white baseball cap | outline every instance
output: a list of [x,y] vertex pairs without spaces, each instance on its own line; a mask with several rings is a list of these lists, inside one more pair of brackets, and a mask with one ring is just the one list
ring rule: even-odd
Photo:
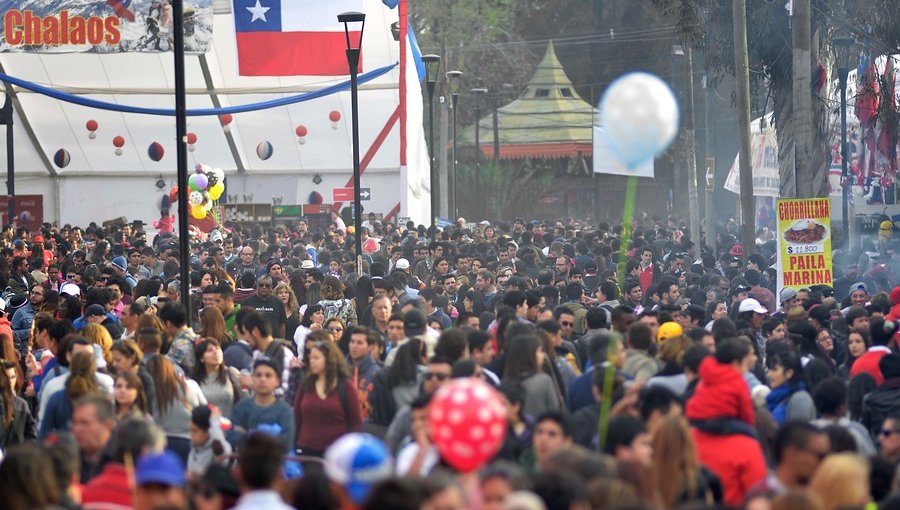
[[749,312],[751,311],[757,313],[763,314],[767,314],[768,310],[760,304],[758,300],[752,298],[748,298],[741,301],[739,308],[739,313]]
[[404,258],[399,258],[395,264],[395,268],[398,269],[405,270],[409,268],[410,264],[408,260]]
[[81,290],[79,286],[73,283],[64,283],[60,288],[60,294],[65,294],[76,297],[80,296]]

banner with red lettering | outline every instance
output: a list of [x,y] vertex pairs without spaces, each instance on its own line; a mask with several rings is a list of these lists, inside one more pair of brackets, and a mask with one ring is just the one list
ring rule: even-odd
[[[64,53],[71,52],[92,52],[107,53],[130,52],[163,52],[172,50],[173,9],[170,0],[0,0],[0,14],[2,21],[0,28],[0,52]],[[190,53],[206,53],[211,45],[213,25],[213,0],[184,0],[185,50]]]
[[778,251],[777,261],[778,277],[778,293],[783,288],[808,288],[815,285],[833,286],[830,209],[831,203],[829,198],[816,198],[814,199],[777,199]]

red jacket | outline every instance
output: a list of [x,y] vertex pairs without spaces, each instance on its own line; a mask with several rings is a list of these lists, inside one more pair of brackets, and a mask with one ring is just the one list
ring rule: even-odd
[[651,263],[645,270],[642,266],[638,268],[638,275],[639,283],[645,296],[646,296],[647,290],[656,278],[657,268],[655,264]]
[[[0,318],[0,334],[5,334],[15,341],[15,336],[11,327],[11,323],[7,315]],[[19,354],[22,355],[22,353]]]
[[[715,473],[721,479],[725,492],[724,502],[733,506],[740,506],[748,490],[767,475],[765,460],[759,442],[751,436],[737,433],[717,434],[702,431],[694,427],[692,433],[701,463]],[[688,420],[737,419],[751,426],[755,426],[755,412],[750,397],[749,388],[740,371],[731,365],[719,363],[711,356],[702,361],[699,371],[700,381],[694,395],[687,403],[685,410]]]
[[874,346],[856,360],[851,367],[850,374],[851,379],[855,376],[861,373],[867,373],[873,376],[879,386],[884,382],[884,379],[879,366],[880,359],[891,351],[888,348],[880,346]]
[[128,474],[124,465],[115,463],[108,463],[100,474],[91,480],[84,487],[82,494],[82,506],[85,510],[100,509],[106,510],[123,509],[132,509],[132,490],[130,486]]
[[719,418],[734,418],[742,420],[751,426],[755,425],[755,411],[750,397],[749,388],[741,373],[735,368],[729,364],[720,363],[710,356],[701,363],[699,370],[700,381],[694,395],[687,403],[685,411],[689,420],[705,420]]
[[759,441],[749,436],[740,434],[720,435],[707,433],[694,428],[691,431],[701,463],[716,474],[722,482],[725,491],[724,502],[730,506],[740,507],[747,493],[752,486],[765,479],[767,472],[765,461]]

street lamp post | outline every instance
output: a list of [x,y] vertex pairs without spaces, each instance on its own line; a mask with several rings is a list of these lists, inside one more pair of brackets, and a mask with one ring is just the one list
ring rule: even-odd
[[841,155],[842,169],[841,173],[842,189],[842,229],[845,246],[848,250],[850,246],[849,223],[849,196],[850,186],[848,158],[849,154],[847,140],[847,123],[846,116],[847,100],[846,93],[847,83],[851,62],[854,41],[852,37],[841,36],[833,39],[835,57],[839,80],[840,94],[841,144]]
[[7,159],[7,182],[8,204],[8,223],[13,224],[15,217],[15,202],[14,204],[15,192],[14,163],[15,163],[14,152],[14,131],[13,127],[14,123],[13,104],[13,99],[11,94],[7,91],[5,95],[5,101],[0,112],[0,125],[6,125]]
[[429,141],[430,175],[431,207],[430,225],[436,225],[436,218],[438,217],[439,199],[439,182],[435,160],[434,137],[434,93],[436,85],[438,67],[440,63],[441,57],[434,54],[423,55],[422,59],[425,64],[426,74],[426,83],[428,95],[429,113]]
[[[351,109],[352,143],[354,191],[354,219],[357,275],[363,274],[362,254],[361,197],[360,199],[361,183],[360,156],[359,145],[358,94],[358,82],[359,62],[365,22],[365,14],[358,12],[345,12],[337,16],[339,22],[344,24],[347,48],[346,53],[351,79]],[[359,23],[359,37],[355,45],[351,42],[350,23]]]
[[481,157],[480,136],[481,97],[489,91],[485,88],[474,88],[469,91],[474,96],[475,126],[475,196],[476,203],[474,211],[475,211],[476,220],[481,220],[481,194],[480,171]]
[[459,70],[453,70],[446,73],[451,96],[452,120],[452,134],[453,138],[452,151],[452,167],[449,174],[450,200],[449,214],[451,215],[451,221],[455,221],[458,216],[457,187],[457,180],[458,176],[457,169],[457,108],[460,92],[460,84],[463,72]]

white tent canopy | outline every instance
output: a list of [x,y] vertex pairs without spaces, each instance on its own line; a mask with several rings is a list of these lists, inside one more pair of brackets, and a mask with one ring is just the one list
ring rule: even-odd
[[[16,87],[15,147],[16,193],[44,195],[44,220],[82,225],[122,216],[149,222],[158,217],[157,200],[176,183],[175,117],[126,114],[78,106]],[[234,122],[225,130],[217,117],[188,117],[188,131],[197,134],[196,149],[188,155],[190,166],[201,163],[224,169],[228,177],[226,194],[236,202],[271,203],[274,197],[284,204],[306,204],[310,192],[317,191],[330,203],[333,188],[346,187],[352,176],[350,92],[344,92],[288,106],[234,115]],[[126,105],[174,109],[172,54],[41,54],[1,53],[0,64],[6,74],[94,99]],[[216,1],[213,47],[208,54],[186,56],[187,108],[214,108],[214,97],[224,106],[254,103],[300,94],[345,81],[348,77],[238,77],[234,27],[229,1]],[[362,187],[372,189],[372,200],[364,205],[367,211],[426,219],[428,208],[428,164],[423,135],[421,93],[417,81],[411,82],[408,101],[409,169],[401,173],[399,122],[393,123],[362,177]],[[360,151],[365,156],[398,107],[400,71],[398,67],[360,88]],[[363,0],[367,16],[362,59],[363,73],[399,62],[399,45],[393,38],[389,27],[397,18],[397,11],[386,8],[380,0]],[[53,156],[59,149],[67,150],[72,159],[64,169],[54,164]],[[156,163],[147,153],[153,141],[164,146],[165,156]],[[272,156],[265,161],[257,155],[257,145],[265,141],[272,143]],[[112,141],[117,135],[126,138],[122,156],[115,156]],[[89,119],[99,122],[96,139],[90,139],[85,125]],[[294,129],[303,124],[309,131],[302,146]],[[6,146],[0,142],[0,164],[5,170]],[[333,124],[329,117],[330,111],[340,112],[341,120]],[[160,177],[167,183],[162,191],[155,186]],[[317,173],[323,180],[317,186],[312,179]],[[416,74],[413,62],[407,75]]]

